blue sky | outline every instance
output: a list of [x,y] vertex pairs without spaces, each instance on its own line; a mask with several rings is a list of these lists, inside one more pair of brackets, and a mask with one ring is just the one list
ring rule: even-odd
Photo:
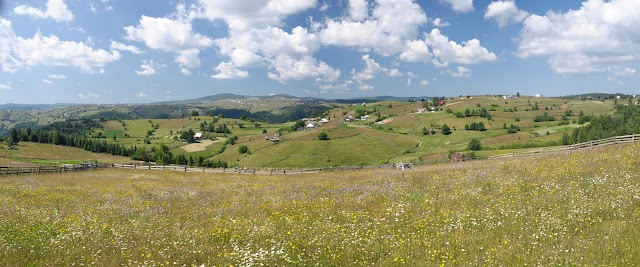
[[551,96],[597,92],[639,93],[638,71],[640,52],[640,0],[538,0],[534,1],[446,0],[413,1],[409,0],[203,0],[182,1],[128,0],[55,0],[21,1],[3,0],[0,13],[0,103],[142,103],[193,98],[222,93],[253,95],[286,94],[327,98],[343,98],[384,95],[401,96],[440,96],[498,94],[540,94]]

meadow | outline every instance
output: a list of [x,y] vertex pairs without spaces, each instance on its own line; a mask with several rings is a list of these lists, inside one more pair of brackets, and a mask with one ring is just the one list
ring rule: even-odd
[[280,176],[228,175],[111,169],[54,175],[0,176],[0,266],[357,266],[470,266],[636,266],[640,264],[640,152],[640,144],[585,150],[570,154],[558,154],[542,157],[432,165],[407,171],[375,170]]

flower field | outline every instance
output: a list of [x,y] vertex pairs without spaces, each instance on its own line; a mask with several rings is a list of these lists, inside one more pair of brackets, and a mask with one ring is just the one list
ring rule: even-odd
[[279,176],[225,175],[116,169],[34,176],[0,176],[0,266],[369,266],[373,265],[392,266],[556,266],[560,265],[603,266],[639,266],[640,260],[640,145],[610,147],[544,157],[434,165],[408,171],[382,170]]

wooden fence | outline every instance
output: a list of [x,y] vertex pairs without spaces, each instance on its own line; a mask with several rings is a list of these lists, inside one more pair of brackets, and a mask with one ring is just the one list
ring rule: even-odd
[[61,166],[48,166],[26,167],[4,167],[0,166],[0,175],[17,174],[26,174],[49,173],[58,173],[70,171],[78,171],[82,170],[95,169],[107,167],[106,165],[90,164],[65,164]]
[[580,143],[571,145],[560,146],[554,147],[548,147],[533,149],[525,151],[509,153],[500,155],[490,156],[489,159],[498,159],[515,157],[526,156],[559,152],[566,151],[575,150],[605,146],[620,144],[632,143],[640,141],[640,135],[631,134],[633,135],[620,136],[597,140]]
[[321,168],[288,169],[261,169],[229,168],[215,168],[193,167],[169,165],[147,165],[125,164],[112,164],[111,167],[116,168],[128,169],[147,170],[164,170],[186,172],[218,173],[222,174],[226,173],[247,174],[274,175],[275,174],[295,174],[316,173],[334,171],[357,170],[379,168],[391,168],[392,165],[359,166],[344,166]]

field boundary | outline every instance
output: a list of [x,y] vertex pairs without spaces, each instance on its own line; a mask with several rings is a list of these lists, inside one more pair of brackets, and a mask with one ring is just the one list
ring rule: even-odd
[[0,166],[0,175],[23,174],[51,173],[58,173],[72,171],[80,171],[94,169],[105,168],[109,165],[101,165],[90,163],[84,163],[82,164],[64,164],[61,166],[48,166],[26,167],[4,167]]
[[571,145],[567,145],[555,147],[546,147],[533,149],[525,151],[508,153],[499,155],[489,156],[488,159],[500,159],[516,157],[536,155],[537,154],[542,154],[558,152],[576,150],[606,146],[620,144],[634,143],[640,141],[640,135],[633,134],[631,135],[619,136],[596,140],[575,144]]

